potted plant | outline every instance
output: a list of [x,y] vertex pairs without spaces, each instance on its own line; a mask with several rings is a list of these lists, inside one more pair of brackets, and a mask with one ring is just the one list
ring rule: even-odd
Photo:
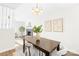
[[20,32],[22,37],[24,36],[25,28],[24,26],[20,26],[19,29]]
[[38,25],[40,26],[34,26],[33,28],[33,32],[36,33],[36,39],[39,40],[40,39],[40,35],[39,35],[42,31],[42,25]]

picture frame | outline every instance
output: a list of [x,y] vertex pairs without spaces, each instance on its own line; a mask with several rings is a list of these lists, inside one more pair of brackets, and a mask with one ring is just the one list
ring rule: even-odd
[[44,25],[46,26],[44,27],[46,32],[52,32],[52,25],[51,21],[53,20],[46,20]]
[[53,32],[63,32],[63,18],[57,18],[59,19],[54,19],[53,22]]

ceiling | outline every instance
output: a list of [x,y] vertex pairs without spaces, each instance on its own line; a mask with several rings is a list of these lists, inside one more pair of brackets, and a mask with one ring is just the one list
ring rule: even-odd
[[[1,6],[10,7],[8,8],[16,9],[18,7],[22,5],[26,5],[27,6],[31,4],[18,3],[0,3]],[[64,4],[64,5],[68,6],[66,5],[71,6],[69,5],[73,6],[74,5],[79,6],[79,4]],[[61,4],[54,4],[51,6],[56,6],[56,5],[58,6],[62,5],[60,6],[64,6]],[[46,4],[46,6],[48,5],[52,5],[50,4]],[[40,3],[40,5],[41,5],[41,4]],[[43,5],[42,4],[42,6],[43,6]]]
[[10,8],[15,9],[21,5],[23,3],[0,3],[1,6],[9,7]]

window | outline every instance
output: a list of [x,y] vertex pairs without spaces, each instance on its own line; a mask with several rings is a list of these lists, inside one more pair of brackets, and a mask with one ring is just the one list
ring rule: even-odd
[[9,29],[13,28],[13,10],[7,7],[0,6],[0,29]]

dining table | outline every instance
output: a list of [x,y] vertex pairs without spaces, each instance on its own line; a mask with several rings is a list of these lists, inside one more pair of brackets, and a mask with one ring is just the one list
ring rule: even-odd
[[30,43],[36,48],[44,53],[45,53],[46,56],[50,56],[51,53],[56,49],[58,52],[60,49],[60,42],[58,41],[52,40],[54,39],[49,39],[41,37],[40,38],[40,39],[35,38],[37,37],[31,36],[26,36],[24,40],[23,38],[23,52],[25,52],[25,41],[26,41]]

